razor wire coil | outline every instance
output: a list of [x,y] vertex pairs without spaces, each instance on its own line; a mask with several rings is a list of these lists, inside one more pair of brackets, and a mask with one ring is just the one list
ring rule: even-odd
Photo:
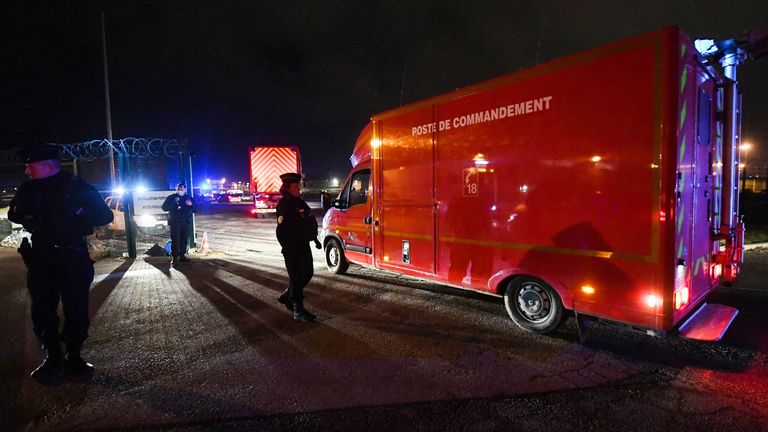
[[[77,143],[63,144],[49,143],[61,147],[61,160],[89,160],[101,158],[109,158],[111,148],[117,157],[124,157],[137,159],[176,158],[182,153],[186,152],[186,140],[151,138],[137,138],[130,137],[121,139],[111,140],[103,139]],[[18,155],[18,148],[8,150],[0,150],[0,165],[23,165],[23,161]]]

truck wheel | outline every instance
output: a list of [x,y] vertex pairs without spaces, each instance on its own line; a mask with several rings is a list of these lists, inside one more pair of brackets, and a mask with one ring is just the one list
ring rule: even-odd
[[507,312],[511,318],[517,325],[525,330],[537,333],[549,333],[558,327],[562,320],[563,312],[562,302],[556,290],[543,281],[533,277],[523,276],[515,278],[510,281],[504,294],[504,301]]
[[339,242],[334,239],[330,239],[325,246],[325,251],[326,265],[329,271],[334,274],[344,274],[349,267],[349,263],[346,259],[342,248]]

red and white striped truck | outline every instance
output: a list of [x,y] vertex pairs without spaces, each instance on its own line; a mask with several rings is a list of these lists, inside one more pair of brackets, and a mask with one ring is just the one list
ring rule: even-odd
[[278,201],[281,197],[280,192],[281,180],[279,175],[290,172],[301,173],[301,157],[297,147],[250,147],[249,151],[250,159],[250,190],[254,200],[254,206],[251,210],[251,214],[258,217],[268,213],[275,213]]

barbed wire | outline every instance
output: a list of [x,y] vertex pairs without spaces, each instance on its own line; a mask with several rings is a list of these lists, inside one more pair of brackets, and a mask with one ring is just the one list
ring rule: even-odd
[[136,138],[130,137],[111,141],[105,139],[73,144],[56,144],[62,146],[62,159],[92,159],[109,157],[110,146],[114,150],[116,155],[124,157],[143,159],[166,157],[173,158],[186,151],[186,140],[151,138]]
[[[186,140],[151,138],[137,138],[130,137],[111,141],[104,139],[71,144],[50,143],[61,147],[61,154],[62,160],[88,160],[109,157],[110,148],[114,149],[115,155],[125,157],[139,159],[146,159],[166,157],[175,159],[181,153],[186,152]],[[18,157],[18,149],[0,150],[0,165],[23,165],[22,159]]]

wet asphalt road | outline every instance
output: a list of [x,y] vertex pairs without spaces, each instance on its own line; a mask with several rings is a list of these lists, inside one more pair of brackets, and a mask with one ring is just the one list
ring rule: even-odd
[[538,336],[521,332],[506,316],[500,299],[355,267],[345,276],[332,276],[324,270],[320,251],[315,251],[316,277],[306,290],[307,306],[319,315],[317,324],[296,323],[275,298],[286,282],[283,264],[273,238],[274,219],[250,219],[236,206],[222,206],[198,217],[198,229],[206,230],[215,253],[178,269],[170,269],[165,258],[130,261],[113,257],[99,261],[91,296],[93,325],[84,353],[99,369],[89,382],[65,380],[52,387],[42,386],[25,376],[39,362],[40,354],[30,328],[21,260],[10,250],[0,250],[0,430],[122,429],[127,430],[611,430],[768,430],[768,249],[750,251],[738,289],[720,289],[713,300],[739,307],[741,312],[724,340],[717,344],[696,343],[673,337],[657,339],[612,328],[596,327],[581,345],[572,319],[551,336]]

